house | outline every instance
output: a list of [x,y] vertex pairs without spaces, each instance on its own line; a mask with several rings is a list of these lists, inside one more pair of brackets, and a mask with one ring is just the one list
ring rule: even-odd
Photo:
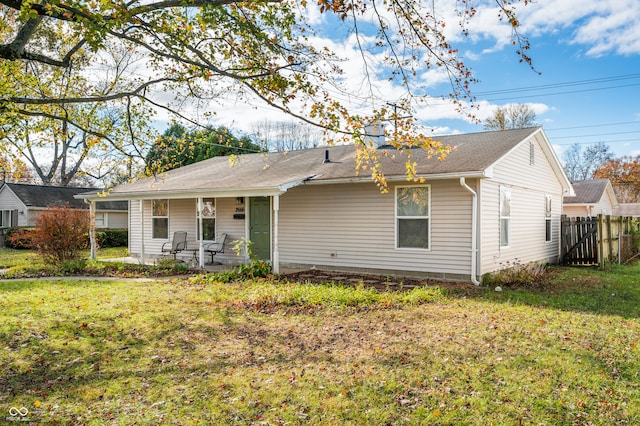
[[[233,240],[250,239],[255,257],[270,260],[276,273],[283,267],[309,268],[404,275],[478,282],[482,275],[516,263],[539,262],[557,262],[559,255],[559,231],[563,195],[573,195],[571,186],[542,128],[534,128],[437,137],[438,141],[456,148],[442,161],[432,158],[423,149],[410,149],[411,160],[416,163],[417,182],[406,180],[406,153],[385,145],[382,136],[377,151],[390,191],[382,193],[366,172],[356,173],[355,148],[352,144],[287,152],[247,154],[236,157],[217,157],[116,187],[103,199],[96,192],[80,195],[91,202],[102,200],[126,200],[130,202],[129,233],[131,254],[142,259],[161,256],[161,246],[170,241],[175,231],[187,231],[189,243],[203,267],[205,256],[200,247],[222,233],[228,234],[228,249],[216,259],[230,264],[246,260],[246,252],[239,257],[230,247]],[[189,258],[192,253],[184,252],[178,254]]]
[[614,209],[618,208],[619,204],[616,197],[612,185],[608,179],[596,179],[594,180],[586,180],[571,183],[575,192],[575,196],[565,197],[563,203],[563,214],[569,217],[592,217],[600,214],[607,215],[613,214]]
[[[73,208],[89,210],[89,205],[82,200],[74,197],[75,195],[89,191],[97,191],[92,188],[64,187],[35,185],[11,183],[4,183],[0,188],[0,228],[5,228],[19,226],[23,227],[34,226],[37,216],[49,206],[66,204]],[[124,201],[105,201],[97,202],[95,214],[96,228],[128,228],[128,203]]]
[[613,210],[613,215],[615,216],[632,217],[637,219],[640,218],[640,203],[620,203],[618,207]]

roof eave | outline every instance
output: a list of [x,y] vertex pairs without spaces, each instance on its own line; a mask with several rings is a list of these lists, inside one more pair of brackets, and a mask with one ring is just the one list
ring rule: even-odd
[[[436,180],[459,179],[460,177],[471,178],[489,178],[493,176],[493,168],[487,168],[486,170],[478,171],[456,172],[432,174],[417,174],[414,179],[423,180]],[[357,183],[367,183],[372,182],[371,176],[358,176],[343,178],[322,179],[320,175],[318,179],[311,179],[304,181],[305,184],[310,185],[327,185],[334,184]],[[406,175],[395,175],[386,177],[387,182],[406,182],[408,179]]]
[[143,200],[164,198],[171,199],[189,199],[201,197],[219,197],[217,198],[241,197],[279,196],[288,190],[304,183],[309,178],[302,178],[297,180],[283,183],[276,186],[264,187],[242,188],[218,189],[213,188],[209,189],[177,190],[163,191],[162,190],[109,193],[105,195],[95,194],[82,194],[76,195],[76,198],[94,201],[108,200],[113,201],[123,201],[137,199]]

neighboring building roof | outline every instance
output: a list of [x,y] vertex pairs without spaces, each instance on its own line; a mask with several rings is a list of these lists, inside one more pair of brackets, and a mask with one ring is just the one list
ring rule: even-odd
[[640,217],[640,203],[621,203],[618,208],[614,209],[613,215],[617,216],[630,217]]
[[[29,208],[45,208],[50,206],[68,204],[70,207],[80,209],[88,209],[88,205],[82,199],[78,199],[73,196],[90,191],[100,191],[100,190],[92,188],[48,186],[11,183],[3,183],[8,188]],[[126,201],[106,201],[97,203],[96,204],[97,209],[106,210],[121,210],[126,211],[128,208]]]
[[612,185],[608,179],[596,179],[592,180],[579,181],[572,183],[576,196],[565,197],[563,201],[564,205],[587,205],[599,203],[605,195],[609,196],[612,206],[616,207],[618,204]]
[[[361,170],[357,174],[356,157],[356,147],[350,144],[285,152],[245,154],[235,157],[216,157],[172,170],[162,174],[117,186],[109,194],[109,198],[120,199],[166,196],[176,197],[203,194],[267,195],[285,191],[289,188],[305,183],[327,184],[344,182],[371,181],[370,170]],[[434,136],[434,140],[453,148],[442,162],[420,148],[409,150],[412,162],[416,162],[416,174],[430,179],[462,177],[489,177],[492,172],[492,166],[522,142],[537,134],[544,140],[545,156],[555,156],[540,127],[458,135]],[[388,181],[399,180],[406,181],[406,170],[407,152],[388,147],[382,147],[376,150],[381,165],[381,169]],[[566,187],[570,189],[570,185],[556,157],[557,168],[553,170],[566,182]],[[99,195],[95,192],[82,195],[88,198],[97,199]]]

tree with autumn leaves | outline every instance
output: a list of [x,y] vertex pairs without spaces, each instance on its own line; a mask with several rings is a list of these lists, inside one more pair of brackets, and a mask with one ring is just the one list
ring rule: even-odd
[[[462,113],[473,114],[474,100],[471,90],[475,78],[445,34],[446,23],[437,7],[455,8],[460,23],[459,34],[468,35],[470,22],[476,14],[473,0],[460,0],[444,6],[425,0],[319,0],[315,2],[284,0],[180,0],[113,2],[74,0],[0,0],[0,125],[19,125],[23,120],[65,123],[97,149],[112,149],[124,156],[142,158],[141,147],[152,138],[145,132],[151,119],[150,110],[161,111],[191,125],[209,124],[210,102],[228,99],[272,108],[327,131],[327,139],[353,141],[359,146],[360,162],[375,162],[375,153],[364,144],[364,126],[383,119],[395,122],[393,143],[400,148],[419,146],[443,157],[449,151],[419,132],[407,111],[429,95],[419,75],[436,67],[450,77],[450,98]],[[313,8],[357,37],[364,66],[364,88],[345,87],[339,54],[317,43],[317,28],[308,18]],[[519,60],[530,64],[528,41],[518,32],[520,25],[515,14],[516,3],[528,4],[529,0],[496,0],[496,18],[512,28],[512,44]],[[81,80],[54,94],[36,80],[41,73],[34,68],[45,69],[48,76],[73,70]],[[366,76],[376,73],[405,90],[392,108],[373,86],[366,86]],[[375,108],[363,115],[343,102],[350,95]],[[110,53],[113,49],[130,54],[128,61],[115,60]],[[185,101],[195,106],[196,115],[185,114]],[[89,120],[82,114],[98,107]],[[109,116],[117,118],[118,126],[113,126]]]
[[604,162],[600,166],[594,173],[594,179],[602,178],[609,179],[615,191],[618,201],[624,203],[640,203],[640,156],[622,156],[624,157],[614,158]]

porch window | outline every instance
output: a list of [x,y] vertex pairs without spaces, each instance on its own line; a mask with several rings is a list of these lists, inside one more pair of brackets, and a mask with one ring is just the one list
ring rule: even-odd
[[511,215],[511,189],[501,185],[500,190],[500,247],[508,247],[510,243]]
[[396,187],[396,244],[397,248],[408,248],[429,249],[430,245],[430,185],[423,185],[425,186]]
[[545,242],[549,242],[552,241],[552,197],[549,195],[545,195]]
[[105,213],[95,213],[95,227],[98,228],[104,228],[105,226]]
[[152,200],[152,238],[163,239],[168,239],[168,226],[169,220],[168,199],[161,199],[159,200]]
[[[203,198],[202,207],[202,226],[203,240],[215,241],[216,236],[216,207],[215,198]],[[199,241],[200,236],[200,219],[199,221],[200,212],[196,210],[196,221],[197,223],[196,234]]]

